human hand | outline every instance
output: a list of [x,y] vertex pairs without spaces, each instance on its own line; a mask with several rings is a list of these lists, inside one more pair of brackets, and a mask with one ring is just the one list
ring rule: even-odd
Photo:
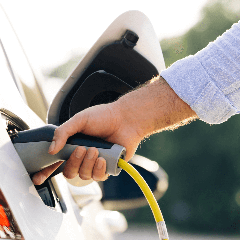
[[[132,158],[139,144],[144,138],[149,136],[154,133],[170,129],[172,130],[192,121],[198,117],[188,104],[181,100],[162,77],[157,77],[150,83],[123,96],[113,103],[98,105],[91,107],[80,112],[56,129],[54,135],[52,143],[49,149],[49,154],[57,154],[64,146],[68,138],[76,133],[80,132],[87,135],[98,137],[110,142],[118,144],[126,148],[126,156],[125,160],[128,161]],[[104,180],[107,178],[106,171],[106,161],[102,158],[98,158],[98,150],[95,148],[89,148],[87,152],[84,147],[78,146],[71,155],[64,168],[63,174],[68,178],[73,178],[79,174],[80,178],[85,180],[93,178],[95,180]],[[32,179],[34,184],[38,185],[42,184],[51,173],[56,170],[61,162],[52,165],[35,174]]]
[[[121,111],[119,105],[115,103],[99,105],[87,109],[77,114],[59,127],[55,131],[52,143],[49,149],[49,154],[53,155],[59,152],[64,146],[68,138],[78,132],[80,132],[84,134],[98,137],[110,142],[118,144],[125,147],[127,151],[126,160],[130,160],[137,148],[141,140],[141,139],[134,127],[129,125],[125,118],[122,117]],[[103,181],[107,179],[106,168],[106,161],[102,157],[98,157],[99,154],[97,148],[91,147],[87,150],[84,146],[79,146],[72,153],[64,168],[63,173],[66,178],[72,179],[78,175],[81,179],[86,180],[92,179],[98,181]],[[34,175],[32,180],[35,185],[40,185],[60,166],[62,162],[58,162],[42,170]]]

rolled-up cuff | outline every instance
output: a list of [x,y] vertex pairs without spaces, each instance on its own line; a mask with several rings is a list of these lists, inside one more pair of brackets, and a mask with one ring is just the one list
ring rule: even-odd
[[195,56],[190,56],[176,62],[170,67],[166,70],[162,71],[160,75],[166,80],[171,87],[181,99],[189,105],[196,113],[201,120],[210,124],[217,124],[221,123],[225,121],[233,115],[237,114],[237,109],[233,106],[223,93],[213,82],[201,64],[196,58]]

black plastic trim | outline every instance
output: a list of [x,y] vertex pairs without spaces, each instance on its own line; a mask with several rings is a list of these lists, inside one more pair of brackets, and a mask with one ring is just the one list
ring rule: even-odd
[[[151,79],[155,76],[159,75],[158,71],[155,66],[140,54],[132,48],[126,47],[123,42],[124,35],[120,40],[103,47],[97,55],[82,74],[77,81],[65,98],[61,107],[59,117],[59,125],[66,121],[70,118],[69,107],[73,98],[75,94],[79,89],[83,83],[89,76],[95,72],[102,70],[108,73],[113,75],[130,86],[130,87],[134,88],[142,84]],[[89,101],[86,98],[85,101]]]
[[76,92],[71,101],[69,108],[69,119],[73,116],[84,109],[94,105],[100,104],[104,104],[115,101],[118,97],[131,90],[132,90],[132,87],[117,77],[102,70],[95,72],[88,77],[82,84]]

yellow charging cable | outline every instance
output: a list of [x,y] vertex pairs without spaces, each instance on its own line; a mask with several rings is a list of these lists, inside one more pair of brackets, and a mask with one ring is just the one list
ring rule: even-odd
[[167,229],[161,211],[157,202],[151,190],[148,185],[143,178],[135,168],[122,159],[120,157],[118,164],[118,166],[127,172],[135,181],[138,184],[146,198],[150,206],[154,216],[156,223],[160,240],[167,240],[169,239]]

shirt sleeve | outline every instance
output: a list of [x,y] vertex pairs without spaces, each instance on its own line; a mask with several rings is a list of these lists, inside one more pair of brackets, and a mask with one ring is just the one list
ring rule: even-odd
[[162,71],[160,75],[164,78],[179,97],[189,105],[194,110],[201,120],[211,124],[216,124],[224,122],[232,116],[240,112],[240,21],[234,25],[221,36],[217,38],[214,42],[209,43],[207,47],[203,49],[194,55],[189,56],[176,62],[167,69]]

